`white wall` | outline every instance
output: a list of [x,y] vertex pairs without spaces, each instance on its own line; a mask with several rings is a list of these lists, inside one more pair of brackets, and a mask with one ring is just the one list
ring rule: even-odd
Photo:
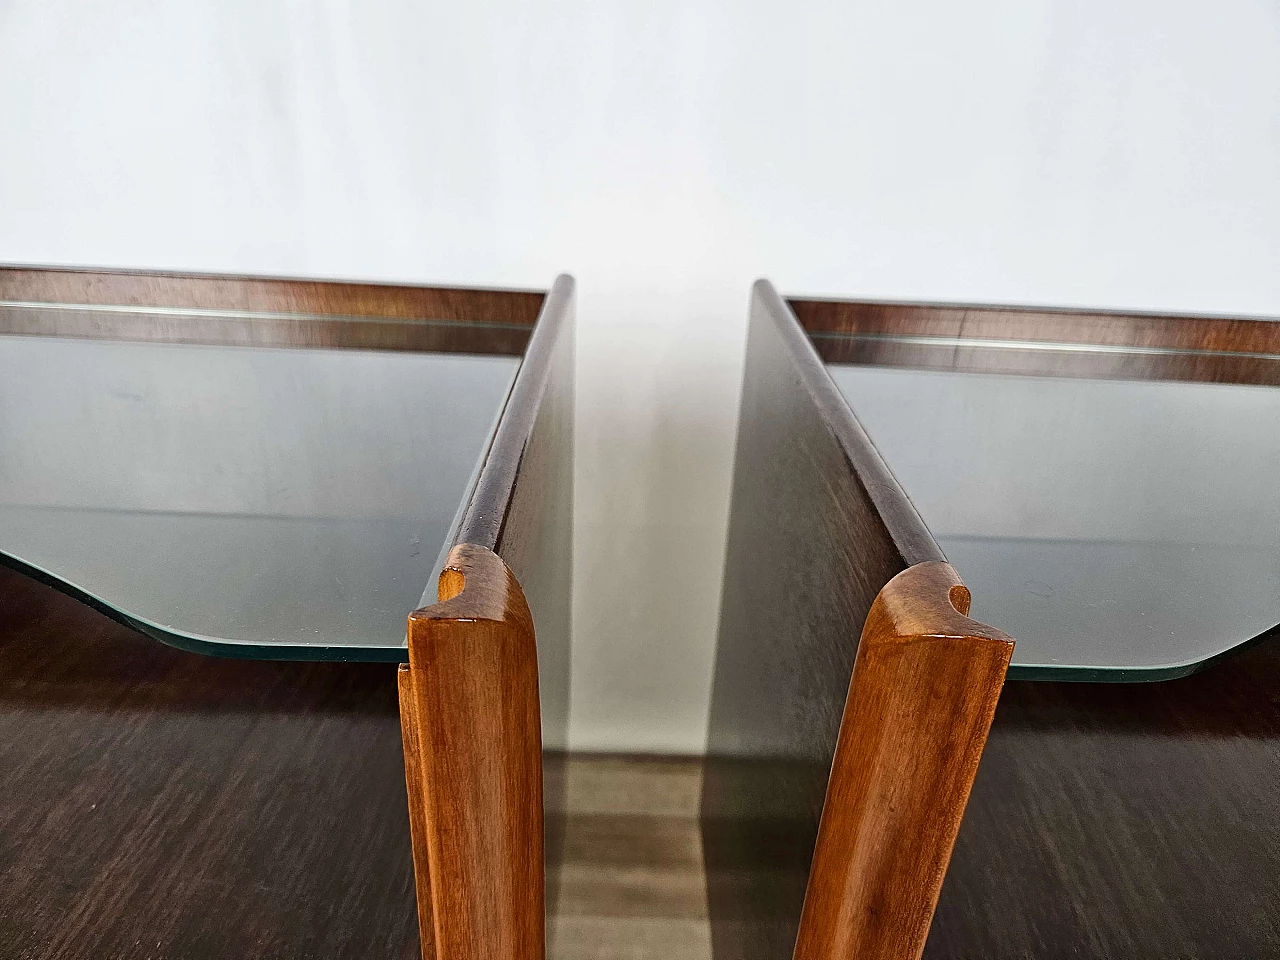
[[885,4],[643,0],[517,5],[190,0],[172,3],[0,0],[0,259],[539,286],[564,269],[580,278],[577,584],[572,743],[581,748],[695,751],[703,744],[748,285],[759,274],[794,292],[1280,313],[1280,10],[1266,0],[1224,0],[1220,3],[990,0]]

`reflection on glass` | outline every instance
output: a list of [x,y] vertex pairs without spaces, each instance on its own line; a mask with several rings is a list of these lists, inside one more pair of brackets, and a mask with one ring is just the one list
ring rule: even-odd
[[1177,675],[1280,624],[1280,390],[1267,387],[1196,383],[1067,379],[932,372],[830,364],[833,378],[973,594],[973,616],[1009,632],[1017,641],[1011,675],[1135,679]]
[[260,656],[309,656],[346,659],[403,659],[406,615],[417,605],[520,361],[509,356],[201,346],[2,336],[0,348],[0,552],[44,571],[188,646],[205,649],[200,639],[224,645],[216,652]]

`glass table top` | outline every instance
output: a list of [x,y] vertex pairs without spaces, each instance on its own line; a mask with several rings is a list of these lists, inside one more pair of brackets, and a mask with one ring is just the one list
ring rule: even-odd
[[0,335],[0,551],[8,561],[71,588],[159,639],[202,652],[234,656],[403,661],[407,614],[434,596],[433,575],[521,360],[513,356],[172,344]]
[[1193,382],[1099,380],[918,371],[898,368],[828,364],[831,375],[973,595],[971,616],[1008,632],[1017,640],[1009,677],[1108,680],[1162,679],[1183,675],[1280,624],[1280,388]]

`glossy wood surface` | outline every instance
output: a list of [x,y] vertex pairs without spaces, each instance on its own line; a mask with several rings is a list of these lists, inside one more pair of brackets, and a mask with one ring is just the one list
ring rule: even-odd
[[284,313],[508,323],[530,326],[536,321],[545,295],[540,291],[428,286],[216,274],[56,268],[14,265],[0,268],[0,300],[207,309],[261,313]]
[[924,956],[930,960],[1092,957],[1159,958],[1268,958],[1280,954],[1280,637],[1275,635],[1198,675],[1156,684],[1104,684],[1009,681],[1002,695],[944,885]]
[[988,373],[1130,379],[1159,379],[1280,385],[1280,325],[1268,319],[1169,315],[1042,308],[882,302],[793,298],[787,301],[825,361]]
[[545,296],[540,292],[209,275],[51,269],[9,266],[0,268],[0,333],[188,343],[521,354],[524,350]]
[[[927,926],[928,888],[917,890],[920,868],[931,883],[946,860],[951,826],[962,806],[987,711],[1007,659],[1006,640],[973,626],[978,648],[959,655],[963,665],[952,686],[943,644],[937,662],[868,648],[862,687],[855,669],[860,636],[881,590],[908,567],[937,565],[943,555],[824,371],[820,359],[771,286],[762,282],[754,289],[740,418],[702,808],[702,826],[714,951],[718,960],[792,957],[804,907],[809,934],[802,942],[806,957],[855,945],[875,956],[913,956]],[[929,795],[937,806],[904,808],[899,821],[885,784],[914,782],[911,757],[935,748],[920,742],[949,718],[963,738],[936,759],[952,778]],[[876,703],[891,703],[917,726],[898,733],[876,725]],[[937,665],[938,699],[921,703],[917,675],[908,663]],[[824,828],[822,868],[807,907],[804,902],[821,816]],[[884,844],[906,843],[919,835],[919,865],[898,864]],[[850,745],[864,740],[864,755],[848,747],[825,811],[824,803],[839,738]],[[942,591],[944,606],[928,601],[942,619],[920,633],[944,633],[959,615]],[[859,780],[858,764],[875,759],[881,780]],[[912,884],[894,886],[896,877],[913,878]],[[867,912],[881,911],[878,926]]]
[[531,608],[538,633],[538,651],[543,731],[551,763],[566,749],[569,687],[569,642],[572,577],[574,434],[574,290],[572,278],[560,277],[553,285],[472,497],[460,525],[456,541],[482,545],[496,552],[516,575]]
[[344,958],[402,960],[417,953],[413,881],[393,665],[234,661],[203,657],[158,644],[51,588],[0,566],[0,934],[0,957],[70,960],[182,960]]
[[[510,491],[494,549],[518,579],[531,610],[536,630],[541,727],[544,750],[544,803],[547,813],[547,901],[554,911],[564,838],[561,770],[568,744],[572,586],[575,344],[573,280],[559,277],[547,297],[537,331],[526,356],[524,372],[513,389],[508,415],[500,427],[488,460],[498,481],[483,488],[496,498],[504,488]],[[487,515],[482,502],[476,502],[477,526],[464,529],[467,536],[487,537],[481,517]],[[519,466],[509,489],[501,475],[514,460]],[[508,439],[523,435],[519,448]]]
[[[440,602],[417,611],[409,618],[409,663],[399,676],[422,940],[425,954],[450,960],[486,957],[537,960],[544,953],[546,905],[542,745],[544,728],[558,740],[546,761],[552,767],[561,761],[568,707],[568,642],[572,537],[573,281],[561,276],[548,295],[516,381],[462,516],[439,589]],[[553,829],[549,857],[553,875],[562,847],[563,829]],[[530,583],[532,603],[528,603],[517,574]],[[548,710],[540,709],[540,685],[548,692]],[[553,768],[551,783],[564,780]]]
[[967,618],[970,594],[948,563],[926,562],[907,568],[882,589],[871,607],[861,636],[820,823],[795,952],[796,960],[898,960],[920,956],[1014,645],[1008,635]]
[[440,580],[440,602],[415,612],[409,619],[409,664],[399,674],[415,865],[427,864],[427,878],[418,873],[420,930],[426,956],[455,960],[485,957],[538,960],[543,955],[545,938],[542,771],[537,658],[532,617],[515,577],[497,555],[482,547],[466,544],[454,548]]

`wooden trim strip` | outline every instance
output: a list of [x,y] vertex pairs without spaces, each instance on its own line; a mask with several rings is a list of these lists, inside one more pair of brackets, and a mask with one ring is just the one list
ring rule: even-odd
[[832,380],[814,346],[789,305],[783,301],[769,281],[757,280],[753,288],[753,311],[758,310],[772,320],[791,355],[796,371],[832,433],[838,440],[852,468],[869,494],[906,564],[945,560],[945,556],[907,495]]
[[0,267],[0,334],[243,346],[448,352],[522,355],[545,295],[538,292],[407,286],[264,278],[98,271],[44,270],[20,267]]
[[1280,355],[1280,329],[1271,319],[1107,311],[1089,311],[1036,307],[788,298],[788,302],[805,331],[813,333],[864,334],[1050,342]]
[[521,325],[453,321],[357,319],[321,316],[153,311],[15,303],[0,300],[0,334],[122,341],[261,347],[277,347],[521,355],[530,337],[530,328]]
[[40,267],[16,265],[0,267],[0,300],[68,304],[182,308],[247,312],[413,320],[442,320],[533,325],[542,306],[543,294],[535,291],[410,285],[190,273]]
[[562,274],[556,279],[547,295],[516,379],[494,434],[491,445],[458,529],[455,542],[478,544],[496,552],[513,495],[522,459],[550,378],[557,340],[571,323],[574,279]]
[[1123,379],[1151,379],[1280,385],[1280,323],[1269,319],[1088,311],[1042,308],[797,299],[787,301],[825,361],[983,373]]
[[480,545],[462,544],[454,548],[438,585],[440,602],[414,612],[408,620],[409,664],[399,675],[423,957],[442,960],[541,960],[545,950],[545,907],[541,741],[536,650],[532,617],[518,582],[499,556]]
[[1158,348],[1099,347],[1092,345],[986,341],[957,339],[926,340],[922,338],[875,335],[814,335],[813,342],[824,362],[959,372],[1073,378],[1188,381],[1280,386],[1280,355],[1198,351],[1175,351]]
[[861,636],[820,823],[795,952],[795,960],[919,960],[1013,649],[1011,637],[968,618],[969,592],[949,563],[927,562],[910,567],[890,580],[874,601]]

